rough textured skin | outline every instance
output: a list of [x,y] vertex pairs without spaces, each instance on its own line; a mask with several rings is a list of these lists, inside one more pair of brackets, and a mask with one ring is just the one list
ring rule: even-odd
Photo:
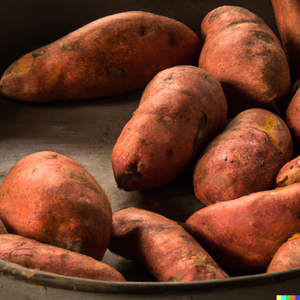
[[214,204],[198,211],[188,218],[185,225],[185,229],[205,248],[221,267],[226,268],[250,270],[262,270],[267,268],[272,258],[277,250],[287,239],[300,230],[300,183],[296,183],[289,186],[268,191],[257,192],[234,200]]
[[265,108],[279,114],[290,91],[291,83],[290,73],[287,59],[279,40],[269,27],[258,16],[243,8],[236,6],[221,6],[208,13],[203,20],[201,26],[201,34],[204,42],[199,59],[199,66],[212,74],[221,83],[228,102],[228,114],[231,118],[243,110],[255,107]]
[[173,19],[142,11],[129,11],[115,14],[101,18],[84,26],[54,42],[31,52],[16,60],[4,73],[0,82],[0,94],[19,100],[41,102],[63,99],[80,99],[109,96],[124,93],[144,87],[159,71],[172,66],[184,64],[196,64],[201,50],[201,42],[198,36],[187,26]]
[[0,217],[9,233],[16,234],[49,244],[55,245],[70,250],[88,255],[101,261],[108,246],[111,232],[112,212],[110,203],[105,193],[95,179],[81,166],[73,160],[63,155],[49,151],[42,151],[26,156],[15,164],[8,173],[0,187]]
[[90,279],[109,281],[126,281],[122,274],[112,267],[104,263],[85,255],[77,253],[54,246],[41,243],[37,241],[20,236],[11,234],[2,234],[0,237],[0,259],[9,262],[14,263],[29,268],[53,273],[66,276],[71,276]]
[[167,183],[174,179],[185,170],[199,151],[203,149],[213,137],[217,135],[226,125],[227,111],[227,102],[220,83],[206,71],[194,66],[177,66],[163,70],[150,81],[143,93],[138,107],[133,116],[123,129],[114,147],[112,154],[112,165],[115,178],[119,188],[129,191],[150,189]]
[[291,72],[292,86],[293,84],[292,90],[295,91],[298,89],[300,82],[300,61],[299,57],[300,49],[300,4],[299,0],[271,0],[275,16],[276,21],[282,44],[288,60]]
[[216,263],[212,257],[185,231],[181,225],[156,213],[133,207],[121,210],[113,214],[113,226],[111,243],[109,247],[110,250],[126,258],[136,260],[146,268],[156,277],[158,281],[167,282],[175,282],[200,281],[227,278],[228,276]]
[[194,168],[193,181],[195,194],[198,199],[206,205],[235,199],[251,193],[269,189],[273,189],[276,185],[276,177],[279,171],[286,163],[292,159],[293,151],[293,142],[289,131],[286,125],[281,118],[271,112],[264,109],[253,108],[242,112],[232,119],[222,133],[221,133],[210,142],[199,158]]
[[272,260],[267,269],[266,273],[269,273],[283,271],[292,269],[296,268],[300,268],[300,233],[295,233],[292,237],[287,240],[276,252]]
[[276,183],[278,187],[282,187],[295,183],[300,182],[300,156],[298,156],[293,159],[285,164],[279,171],[276,178]]

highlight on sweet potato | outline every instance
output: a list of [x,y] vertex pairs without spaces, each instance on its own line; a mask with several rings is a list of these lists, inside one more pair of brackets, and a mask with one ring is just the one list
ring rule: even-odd
[[113,252],[126,258],[134,260],[138,262],[151,272],[158,281],[165,282],[175,282],[198,281],[221,279],[229,277],[226,272],[219,267],[211,256],[199,245],[194,238],[189,235],[183,227],[176,222],[156,213],[138,208],[131,207],[118,211],[113,214],[113,223],[111,243],[109,249]]
[[270,263],[275,253],[284,242],[295,233],[300,232],[300,183],[295,183],[282,188],[278,188],[268,191],[257,192],[234,200],[217,203],[206,207],[196,212],[186,220],[184,228],[195,238],[216,261],[223,268],[237,269],[244,270],[265,270]]
[[154,188],[170,182],[183,172],[195,157],[208,143],[214,137],[225,127],[227,118],[227,102],[220,84],[213,76],[206,71],[195,66],[186,65],[168,68],[158,73],[149,83],[142,94],[139,106],[123,129],[115,144],[112,154],[112,165],[115,179],[119,188],[128,191]]
[[112,213],[111,206],[106,194],[96,180],[79,164],[73,160],[61,154],[51,151],[41,151],[26,156],[20,160],[11,168],[0,187],[0,217],[9,233],[19,235],[45,243],[88,255],[101,261],[108,246],[111,232]]
[[286,103],[291,87],[291,81],[289,67],[285,53],[278,38],[262,19],[248,10],[244,8],[236,6],[225,5],[214,9],[207,14],[204,18],[201,25],[201,35],[204,42],[199,58],[199,67],[204,69],[211,73],[216,79],[220,81],[228,102],[228,116],[233,117],[242,111],[251,108],[264,108],[276,113],[282,113],[282,107],[286,108]]
[[300,156],[297,156],[290,161],[285,164],[279,171],[276,177],[276,185],[279,187],[283,187],[291,184],[300,182]]
[[282,244],[276,252],[271,261],[267,269],[266,273],[270,273],[289,270],[297,268],[300,268],[300,233],[295,233],[286,241]]
[[56,246],[44,244],[28,238],[12,234],[0,234],[0,259],[8,262],[13,263],[32,269],[53,273],[66,276],[70,276],[97,280],[110,281],[126,281],[122,274],[114,268],[102,262],[85,255],[64,249]]
[[201,42],[199,37],[188,27],[184,24],[171,18],[143,11],[128,11],[107,16],[94,21],[45,46],[26,54],[14,62],[4,73],[0,82],[0,93],[8,97],[25,101],[43,102],[64,99],[79,99],[100,97],[116,95],[142,88],[161,70],[172,66],[186,64],[196,64],[201,50]]
[[292,159],[293,153],[293,141],[289,131],[284,121],[277,115],[267,110],[258,108],[252,108],[239,113],[236,117],[231,120],[224,130],[209,143],[199,158],[195,165],[193,177],[193,182],[195,194],[198,199],[206,205],[224,201],[232,200],[254,192],[272,189],[276,186],[276,177],[279,171],[286,163]]

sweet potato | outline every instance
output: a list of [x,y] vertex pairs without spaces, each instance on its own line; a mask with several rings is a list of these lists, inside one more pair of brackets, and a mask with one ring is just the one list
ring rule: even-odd
[[291,81],[288,63],[280,41],[270,28],[266,25],[264,21],[256,15],[243,7],[225,5],[214,9],[207,14],[204,18],[201,25],[201,35],[204,41],[200,56],[198,65],[212,74],[221,83],[228,102],[228,116],[233,117],[242,111],[251,108],[265,108],[277,113],[281,113],[281,107],[284,106],[291,88]]
[[26,237],[88,255],[101,261],[107,248],[111,232],[112,212],[110,203],[105,193],[98,183],[83,167],[73,160],[63,155],[50,151],[40,151],[27,156],[20,160],[11,168],[0,187],[0,217],[8,232]]
[[64,249],[51,245],[44,244],[34,240],[13,234],[0,234],[0,259],[9,262],[17,264],[28,268],[57,274],[66,276],[70,276],[91,279],[109,281],[126,281],[122,274],[112,267],[102,262],[85,255]]
[[199,37],[189,28],[179,21],[159,15],[141,11],[128,11],[107,16],[94,21],[45,46],[28,53],[15,61],[4,73],[0,82],[0,93],[8,97],[20,100],[40,102],[51,101],[62,99],[78,99],[110,96],[124,93],[144,87],[154,76],[159,71],[172,66],[183,64],[196,64],[201,50],[201,42]]
[[112,154],[112,165],[115,179],[119,188],[127,191],[148,189],[160,186],[171,181],[184,171],[194,158],[214,136],[218,134],[226,125],[227,111],[227,102],[220,83],[206,71],[194,66],[177,66],[163,70],[152,79],[142,94],[139,106],[133,116],[125,126],[116,142]]
[[300,49],[300,4],[299,0],[271,0],[278,30],[285,53],[289,64],[291,75],[292,87],[292,91],[296,91],[298,89],[300,82],[300,61],[299,57]]
[[266,273],[271,273],[275,272],[288,270],[298,268],[300,268],[300,233],[296,233],[287,240],[287,241],[282,244],[276,252],[271,261],[267,269]]
[[291,96],[291,100],[288,105],[286,112],[286,123],[290,130],[293,137],[298,145],[299,147],[300,135],[300,92],[299,88],[300,84],[300,61],[299,57],[300,49],[300,2],[297,0],[272,0],[272,4],[278,29],[282,43],[289,65],[291,73],[292,89]]
[[195,165],[193,177],[194,190],[197,198],[206,205],[224,201],[232,200],[251,193],[269,189],[273,189],[276,185],[276,177],[281,167],[286,163],[292,159],[293,151],[293,142],[289,131],[286,125],[282,119],[268,110],[257,108],[252,108],[242,112],[232,119],[225,129],[209,143]]
[[113,225],[111,242],[109,249],[113,252],[129,259],[135,260],[149,270],[158,281],[167,282],[201,281],[227,278],[228,276],[216,263],[212,257],[185,231],[181,225],[159,214],[138,208],[132,207],[113,213]]
[[279,171],[276,177],[276,184],[278,187],[282,187],[295,183],[300,182],[300,156],[298,156],[293,159],[285,164]]
[[293,94],[290,102],[289,103],[287,108],[285,117],[286,123],[291,133],[297,147],[299,147],[300,141],[300,88],[298,88],[294,94]]
[[196,212],[186,220],[184,228],[204,247],[222,268],[226,268],[248,270],[263,270],[267,268],[279,247],[291,236],[300,231],[300,183],[296,183],[282,188],[277,188],[273,190],[257,192],[234,200],[217,203],[206,207]]

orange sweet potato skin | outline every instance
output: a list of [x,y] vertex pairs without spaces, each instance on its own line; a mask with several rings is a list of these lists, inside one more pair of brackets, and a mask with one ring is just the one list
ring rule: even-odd
[[214,258],[221,267],[225,268],[249,270],[263,270],[267,268],[278,248],[291,236],[300,230],[300,183],[296,183],[282,188],[277,188],[273,190],[254,193],[234,200],[213,204],[198,211],[188,218],[184,227]]
[[84,26],[50,44],[30,52],[14,62],[4,73],[0,82],[0,92],[5,96],[19,100],[40,102],[64,99],[80,99],[109,96],[124,93],[144,87],[154,76],[157,72],[171,66],[183,64],[196,64],[201,50],[201,42],[199,38],[192,30],[182,23],[170,18],[142,11],[129,11],[106,16]]
[[37,241],[13,234],[0,234],[0,259],[9,262],[13,263],[32,269],[36,269],[42,271],[49,272],[61,275],[77,277],[97,280],[110,281],[126,281],[122,274],[112,267],[102,262],[85,255],[81,254],[54,246],[41,243]]
[[212,257],[185,231],[181,225],[156,213],[134,207],[130,207],[119,211],[113,214],[113,225],[111,242],[109,249],[117,254],[137,261],[150,271],[159,281],[166,282],[175,282],[198,281],[227,278],[228,276],[216,263]]
[[235,199],[251,193],[269,189],[273,189],[276,185],[276,176],[283,165],[292,159],[293,151],[293,142],[289,131],[283,120],[275,114],[264,109],[256,109],[252,108],[244,111],[237,115],[218,136],[213,139],[208,145],[198,160],[194,168],[193,181],[195,194],[198,199],[206,205]]
[[0,187],[0,217],[9,233],[16,234],[77,252],[82,253],[101,260],[108,246],[111,232],[112,213],[111,206],[106,194],[97,182],[83,167],[73,160],[56,152],[48,151],[40,151],[24,157],[15,164],[8,173]]
[[255,107],[265,108],[277,113],[281,113],[282,107],[286,107],[285,103],[291,87],[291,81],[289,67],[286,56],[277,37],[267,25],[257,16],[244,8],[233,6],[223,6],[215,9],[208,13],[203,20],[201,26],[201,34],[204,42],[199,59],[198,65],[212,74],[221,83],[228,102],[228,116],[233,117],[243,110]]
[[220,83],[207,72],[195,66],[186,65],[172,67],[159,72],[149,83],[143,93],[138,107],[133,116],[125,126],[116,142],[112,154],[112,165],[114,174],[118,187],[127,191],[136,190],[143,190],[158,187],[171,181],[184,171],[199,151],[216,135],[225,127],[227,115],[227,102]]
[[300,268],[300,235],[299,233],[295,233],[294,235],[290,237],[287,241],[282,244],[276,252],[271,261],[267,269],[266,273],[270,273],[289,270],[291,269]]

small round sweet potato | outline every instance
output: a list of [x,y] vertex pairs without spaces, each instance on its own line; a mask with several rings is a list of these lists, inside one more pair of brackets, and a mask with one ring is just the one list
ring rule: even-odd
[[112,154],[112,166],[118,187],[127,191],[148,189],[160,186],[173,180],[185,170],[194,158],[208,143],[214,137],[225,127],[227,115],[227,102],[220,84],[215,78],[206,71],[195,66],[177,66],[163,70],[154,77],[147,86],[142,95],[139,106],[123,129],[114,147]]
[[140,11],[128,11],[107,16],[94,21],[76,30],[54,42],[24,55],[13,63],[4,73],[0,82],[0,93],[8,97],[25,101],[43,102],[64,99],[82,99],[117,95],[145,87],[148,83],[160,70],[177,65],[186,64],[196,64],[201,50],[201,40],[192,30],[182,23],[171,18],[151,13]]
[[66,276],[70,276],[97,280],[110,281],[126,281],[122,274],[112,267],[102,262],[85,255],[81,254],[54,246],[41,243],[37,241],[13,234],[0,234],[0,259],[9,262],[17,264],[28,268],[57,274]]
[[115,253],[129,259],[135,260],[149,270],[158,281],[167,282],[176,282],[199,281],[220,279],[229,277],[225,271],[220,268],[214,260],[184,228],[176,222],[156,213],[138,208],[131,207],[119,211],[113,214],[113,222],[111,243],[109,249]]
[[216,79],[220,81],[228,102],[228,116],[233,117],[242,111],[251,108],[259,107],[268,109],[276,113],[280,113],[281,107],[284,106],[291,87],[291,81],[289,67],[286,56],[277,37],[261,18],[244,8],[236,6],[230,6],[226,5],[217,8],[209,12],[202,21],[201,28],[201,34],[204,41],[203,47],[200,54],[198,65],[212,74]]
[[0,217],[9,233],[16,234],[49,244],[55,245],[63,248],[88,255],[101,261],[108,246],[111,232],[112,212],[110,203],[105,193],[98,183],[83,167],[73,160],[63,155],[50,151],[42,151],[26,156],[20,160],[11,168],[0,187]]
[[267,110],[258,108],[252,108],[242,112],[232,119],[225,129],[216,137],[210,142],[199,158],[194,168],[193,181],[195,194],[198,199],[206,205],[229,200],[232,200],[251,193],[264,190],[273,189],[276,185],[276,177],[281,167],[286,163],[292,159],[293,151],[293,142],[289,131],[283,120],[278,116]]

